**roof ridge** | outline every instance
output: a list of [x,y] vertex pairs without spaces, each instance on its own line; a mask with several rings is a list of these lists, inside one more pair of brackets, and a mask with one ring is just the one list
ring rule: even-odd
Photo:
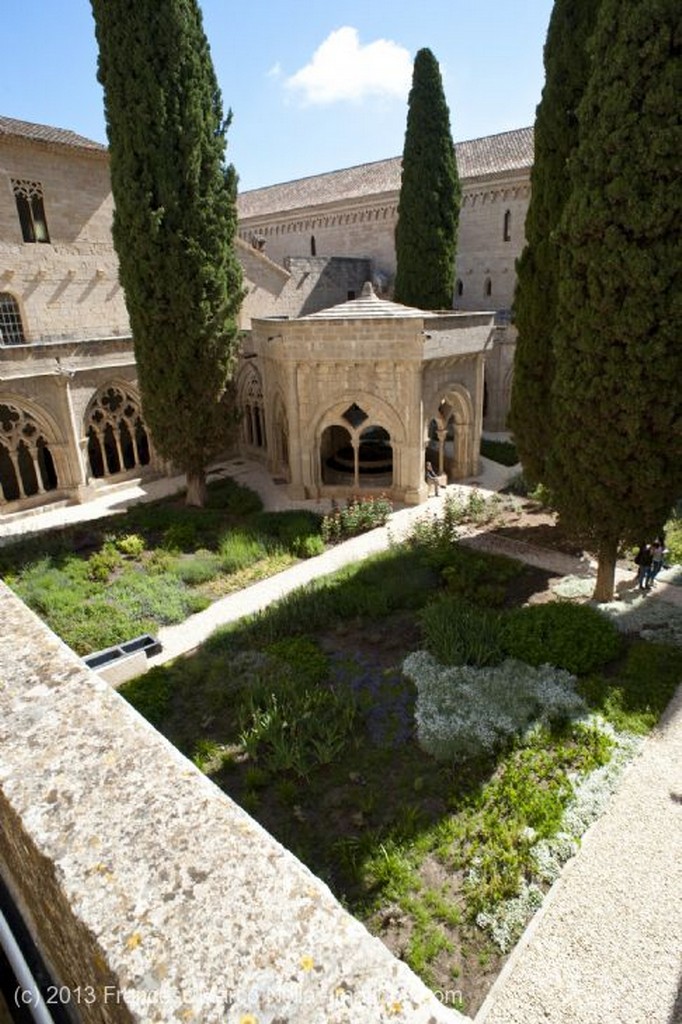
[[[273,189],[284,188],[288,186],[298,185],[308,181],[321,179],[326,177],[363,169],[368,169],[380,165],[402,160],[402,154],[371,161],[364,162],[307,175],[246,190],[240,193],[241,196],[249,196],[256,192],[265,192]],[[492,140],[498,139],[504,136],[521,135],[534,132],[534,126],[530,125],[520,128],[507,130],[491,134],[458,141],[454,143],[455,150],[461,147]]]
[[58,127],[11,117],[4,115],[0,115],[0,134],[48,144],[67,146],[93,152],[108,153],[108,146],[68,129]]

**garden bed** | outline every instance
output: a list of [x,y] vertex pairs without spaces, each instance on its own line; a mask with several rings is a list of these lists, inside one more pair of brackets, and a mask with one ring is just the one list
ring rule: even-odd
[[[474,1015],[523,926],[578,841],[572,832],[558,839],[565,813],[583,829],[614,786],[618,767],[633,750],[610,730],[563,716],[538,718],[492,744],[443,758],[427,753],[416,710],[426,698],[419,672],[402,671],[411,652],[428,649],[444,671],[486,672],[491,650],[499,644],[499,656],[564,662],[560,681],[588,713],[597,711],[621,732],[643,735],[656,722],[682,674],[682,657],[676,648],[618,637],[608,621],[590,608],[540,603],[517,623],[515,607],[549,594],[550,574],[458,547],[446,525],[433,524],[417,531],[412,543],[318,581],[251,618],[217,632],[201,651],[126,685],[122,693],[182,751],[331,887],[341,901],[450,1004]],[[599,778],[598,798],[590,792],[589,813],[579,801],[579,779]],[[577,677],[574,692],[566,681],[569,668]],[[482,719],[493,721],[497,713],[491,704]]]

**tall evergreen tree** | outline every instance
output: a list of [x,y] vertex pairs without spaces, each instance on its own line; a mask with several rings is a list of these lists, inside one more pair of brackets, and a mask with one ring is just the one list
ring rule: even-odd
[[682,320],[682,191],[679,186],[682,169],[682,8],[677,0],[602,0],[592,43],[592,71],[579,111],[579,141],[571,167],[572,190],[560,226],[559,297],[554,335],[556,367],[553,390],[555,436],[546,475],[562,517],[586,538],[599,559],[595,598],[603,602],[612,596],[618,544],[652,538],[662,527],[673,504],[682,492],[682,350],[680,335]]
[[205,498],[205,467],[220,445],[226,412],[220,403],[234,367],[238,337],[237,316],[242,297],[242,274],[233,247],[237,227],[235,169],[225,164],[226,120],[197,0],[91,0],[99,49],[98,76],[104,91],[114,203],[113,236],[134,339],[144,414],[157,450],[187,473],[187,503],[201,505]]
[[545,86],[536,113],[534,137],[535,152],[531,178],[531,196],[525,224],[526,245],[517,263],[517,282],[514,303],[514,319],[518,334],[515,351],[513,387],[509,420],[527,479],[535,483],[544,479],[546,457],[551,444],[553,414],[550,390],[554,367],[551,338],[556,316],[559,250],[556,239],[556,232],[569,191],[568,161],[578,141],[577,108],[585,88],[589,69],[587,43],[593,31],[600,0],[555,0],[544,50]]
[[430,49],[420,49],[414,61],[412,87],[409,96],[397,225],[395,234],[397,267],[394,291],[395,301],[430,310],[452,308],[460,198],[461,192],[447,106],[444,95],[439,65]]

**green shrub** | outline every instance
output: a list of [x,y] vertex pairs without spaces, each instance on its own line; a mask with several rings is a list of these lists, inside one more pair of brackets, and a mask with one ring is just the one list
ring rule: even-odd
[[496,516],[501,500],[496,495],[488,499],[475,488],[465,495],[458,493],[447,494],[443,503],[440,515],[433,515],[420,519],[414,524],[408,540],[411,545],[420,548],[427,554],[430,564],[437,568],[442,568],[451,563],[451,552],[458,539],[461,526],[468,523],[480,524],[491,520]]
[[201,549],[191,556],[178,559],[173,570],[173,575],[189,586],[198,586],[215,578],[221,573],[221,560],[218,556],[208,551]]
[[268,552],[263,540],[254,536],[251,532],[236,529],[224,536],[219,546],[218,557],[221,570],[226,573],[233,573],[245,568],[265,557]]
[[308,536],[295,538],[290,547],[291,553],[297,557],[304,559],[315,557],[321,554],[325,551],[325,545],[322,536]]
[[123,558],[121,554],[117,549],[113,541],[107,541],[99,552],[97,552],[90,557],[88,561],[88,578],[94,582],[106,582],[114,571],[120,567],[123,563]]
[[553,501],[551,491],[543,483],[539,483],[535,487],[528,495],[530,499],[549,509],[553,509]]
[[[196,594],[178,582],[174,576],[162,574],[151,576],[141,571],[133,571],[114,581],[107,590],[107,601],[114,607],[122,609],[133,621],[152,620],[161,625],[169,625],[183,621],[190,615],[207,607],[210,602]],[[134,635],[140,632],[139,628],[134,631]]]
[[462,597],[471,602],[487,607],[501,607],[505,602],[509,583],[524,571],[521,563],[507,557],[480,552],[458,545],[452,545],[448,551],[443,552],[440,560],[442,575],[449,593]]
[[499,613],[473,607],[457,597],[444,596],[427,606],[419,615],[427,650],[443,665],[470,665],[479,666],[499,664],[504,656],[502,637],[502,620]]
[[[77,611],[85,597],[86,589],[82,581],[77,581],[72,573],[56,567],[48,555],[22,571],[13,585],[16,592],[23,601],[42,617],[48,619],[53,609],[61,610],[66,618]],[[81,567],[87,574],[87,563],[81,563]]]
[[126,534],[121,536],[115,537],[113,542],[117,550],[123,555],[132,559],[139,559],[146,547],[145,539],[138,534]]
[[609,662],[618,655],[622,643],[616,625],[602,613],[589,606],[557,601],[546,604],[529,606],[511,611],[506,618],[505,645],[508,655],[532,665],[550,664],[577,674],[588,673]]
[[313,639],[300,637],[290,637],[274,642],[267,647],[265,652],[268,656],[286,667],[298,683],[305,685],[314,685],[323,683],[328,678],[329,668],[328,657]]
[[162,546],[167,550],[171,552],[178,551],[190,552],[196,550],[198,543],[197,527],[195,523],[191,521],[177,521],[172,523],[163,533],[163,541]]
[[153,631],[157,623],[150,619],[142,619],[120,606],[112,603],[105,593],[100,592],[83,601],[75,608],[53,607],[47,619],[49,625],[76,653],[82,656],[102,649],[117,645],[142,633]]
[[392,511],[392,505],[389,499],[383,496],[377,497],[354,497],[348,500],[347,505],[343,508],[336,508],[323,518],[321,530],[324,541],[328,543],[336,543],[379,527],[385,525]]
[[507,441],[498,441],[482,438],[480,448],[481,455],[498,463],[508,467],[516,465],[519,460],[515,444]]
[[177,565],[180,556],[162,548],[158,548],[149,553],[148,557],[144,561],[144,566],[146,571],[155,575],[167,573],[168,574],[173,573]]
[[321,536],[322,515],[305,510],[288,510],[277,512],[264,512],[254,518],[253,529],[277,540],[284,548],[297,557],[305,558],[320,554],[324,549],[324,542]]
[[659,719],[671,700],[682,677],[682,649],[665,644],[637,641],[629,648],[624,664],[620,670],[607,678],[597,674],[580,681],[579,690],[591,707],[598,711],[618,730],[638,734],[647,734]]

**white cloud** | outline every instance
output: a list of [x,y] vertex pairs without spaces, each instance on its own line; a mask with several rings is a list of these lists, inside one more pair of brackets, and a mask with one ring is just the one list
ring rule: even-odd
[[274,78],[280,78],[282,71],[281,66],[279,62],[277,62],[267,71],[267,77]]
[[412,76],[412,60],[408,51],[392,41],[380,39],[364,46],[360,44],[357,29],[350,27],[343,27],[330,33],[315,52],[310,62],[285,81],[288,91],[301,95],[305,104],[322,105],[342,101],[358,101],[370,95],[406,98],[410,88]]

